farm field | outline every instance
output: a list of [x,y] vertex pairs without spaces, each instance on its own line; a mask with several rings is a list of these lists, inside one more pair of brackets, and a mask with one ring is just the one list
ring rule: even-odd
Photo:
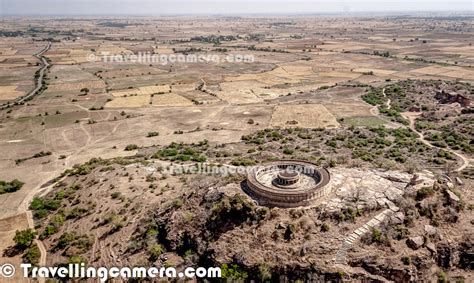
[[[21,181],[20,190],[0,194],[0,251],[12,248],[15,231],[30,228],[38,230],[36,244],[43,248],[41,264],[57,265],[80,257],[92,263],[137,265],[142,262],[182,267],[203,262],[237,264],[258,282],[262,273],[288,272],[289,283],[303,278],[297,271],[321,266],[321,276],[327,280],[352,279],[404,281],[430,280],[442,273],[454,281],[472,281],[472,232],[474,169],[473,122],[474,76],[473,17],[399,16],[358,17],[314,16],[258,16],[214,17],[185,15],[160,17],[58,17],[4,18],[0,23],[0,181]],[[248,194],[244,175],[180,174],[165,173],[173,165],[209,164],[223,168],[262,165],[281,160],[303,160],[329,171],[334,191],[311,206],[286,209],[265,206]],[[389,225],[374,228],[349,249],[341,251],[341,243],[385,210]],[[58,248],[59,238],[73,231],[84,235],[66,249]],[[60,204],[57,209],[30,206],[38,198]],[[21,263],[23,254],[2,254],[0,262]],[[408,239],[421,234],[423,242],[416,250]],[[448,263],[437,259],[449,251],[457,255]],[[428,235],[424,225],[432,226],[438,232]],[[462,259],[471,258],[469,269]],[[275,257],[269,251],[280,251]]]

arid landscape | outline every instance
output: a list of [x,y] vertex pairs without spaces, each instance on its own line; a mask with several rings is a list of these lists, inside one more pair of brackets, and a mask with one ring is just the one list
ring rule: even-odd
[[[472,16],[399,16],[291,16],[55,17],[4,17],[0,23],[0,263],[30,262],[36,265],[58,266],[77,261],[97,266],[165,265],[183,269],[188,266],[221,266],[225,279],[241,281],[386,281],[473,282],[474,261],[474,32]],[[311,200],[310,205],[289,208],[268,206],[248,192],[245,174],[170,173],[170,167],[206,165],[217,168],[256,167],[281,160],[302,160],[328,170],[331,177],[323,196]],[[162,61],[166,58],[190,55],[208,59],[195,62]],[[160,61],[130,60],[142,55],[162,57]],[[19,232],[30,239],[19,244]],[[28,281],[17,274],[11,282]]]

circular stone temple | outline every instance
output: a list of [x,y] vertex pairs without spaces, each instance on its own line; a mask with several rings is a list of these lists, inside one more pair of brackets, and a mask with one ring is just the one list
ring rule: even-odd
[[293,207],[306,206],[310,205],[330,192],[331,186],[329,186],[330,176],[328,171],[313,164],[305,161],[293,160],[282,160],[255,167],[248,173],[245,191],[262,205],[288,208]]
[[281,170],[277,173],[277,177],[274,181],[274,185],[281,188],[295,188],[298,186],[300,178],[300,174],[298,171],[291,169],[283,169],[285,170]]

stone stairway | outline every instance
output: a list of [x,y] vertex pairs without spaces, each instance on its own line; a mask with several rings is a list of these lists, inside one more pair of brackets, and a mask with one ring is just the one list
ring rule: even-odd
[[352,246],[355,243],[363,236],[367,233],[369,233],[373,228],[377,227],[388,217],[400,210],[392,201],[387,201],[386,203],[389,207],[382,212],[378,214],[365,224],[357,229],[347,237],[344,240],[341,246],[336,255],[335,262],[336,264],[345,265],[346,263],[346,258],[347,252]]

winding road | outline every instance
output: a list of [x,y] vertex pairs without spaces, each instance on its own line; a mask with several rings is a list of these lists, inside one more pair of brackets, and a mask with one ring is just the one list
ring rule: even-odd
[[[385,220],[386,217],[398,211],[399,209],[396,205],[390,202],[389,207],[358,229],[344,239],[335,257],[335,265],[345,269],[351,268],[346,264],[346,258],[347,252],[362,236],[370,231],[370,229],[375,227]],[[405,112],[400,114],[409,121],[409,128],[418,135],[418,140],[424,144],[431,148],[437,148],[426,139],[425,140],[424,134],[416,130],[416,120],[423,112]],[[462,171],[470,165],[470,159],[462,154],[448,148],[446,149],[442,149],[453,154],[462,160],[462,164],[453,171],[458,172]],[[379,116],[378,106],[374,106],[371,110],[371,113],[375,116]],[[389,98],[385,104],[388,110],[391,108],[391,101]],[[383,94],[386,98],[385,88],[383,88]]]
[[[47,46],[39,52],[33,55],[40,60],[41,64],[41,68],[39,70],[39,75],[36,79],[35,84],[35,88],[26,95],[8,103],[0,106],[0,110],[9,107],[13,103],[22,103],[28,100],[37,95],[43,86],[43,82],[46,70],[50,65],[46,58],[42,55],[46,52],[51,48],[51,42],[48,42]],[[19,207],[19,211],[26,211],[26,215],[28,223],[29,228],[35,229],[34,221],[32,213],[29,209],[29,205],[34,195],[38,192],[34,189],[32,192]],[[47,252],[44,245],[39,239],[35,239],[34,241],[38,248],[40,252],[40,256],[38,265],[43,267],[46,263],[46,258]],[[44,277],[38,280],[40,283],[45,282]],[[60,173],[59,171],[55,173]]]
[[[409,128],[419,136],[418,140],[419,140],[424,144],[432,148],[436,147],[427,140],[426,140],[422,132],[417,131],[415,123],[418,116],[422,115],[422,112],[406,112],[400,113],[403,117],[409,121]],[[462,160],[462,164],[457,168],[453,171],[458,172],[465,170],[470,164],[470,159],[462,154],[448,148],[443,150],[451,153],[457,157]],[[377,106],[372,107],[370,111],[373,115],[378,117],[388,122],[390,122],[379,115],[381,114],[378,109],[379,105],[375,105]],[[391,99],[389,97],[385,103],[386,109],[391,109]],[[382,93],[385,98],[387,98],[387,96],[385,92],[385,88],[383,88]]]
[[[370,109],[370,113],[374,116],[375,116],[382,120],[386,122],[387,127],[392,128],[396,128],[403,127],[403,125],[399,123],[395,122],[392,121],[385,117],[381,115],[379,109],[380,105],[375,105]],[[385,103],[386,108],[389,110],[391,109],[391,100],[389,97]],[[383,96],[386,97],[385,88],[383,88],[382,91]]]
[[41,68],[39,70],[39,75],[36,79],[35,84],[35,88],[29,92],[29,93],[24,96],[20,97],[13,101],[11,101],[5,104],[0,105],[0,109],[4,109],[10,107],[12,104],[17,103],[23,103],[27,101],[36,95],[40,90],[43,86],[43,81],[46,70],[50,65],[46,58],[42,55],[46,52],[51,48],[52,43],[48,42],[47,46],[39,52],[33,55],[35,57],[39,59],[41,64]]
[[[417,131],[415,123],[418,116],[422,115],[422,112],[403,112],[405,113],[401,113],[402,117],[403,117],[408,120],[409,120],[409,128],[419,136],[418,140],[419,140],[424,144],[432,148],[435,148],[435,146],[425,139],[424,134],[418,131]],[[453,171],[458,172],[462,171],[470,165],[470,159],[465,156],[455,151],[448,148],[446,148],[442,150],[444,150],[451,153],[461,159],[463,163]]]

